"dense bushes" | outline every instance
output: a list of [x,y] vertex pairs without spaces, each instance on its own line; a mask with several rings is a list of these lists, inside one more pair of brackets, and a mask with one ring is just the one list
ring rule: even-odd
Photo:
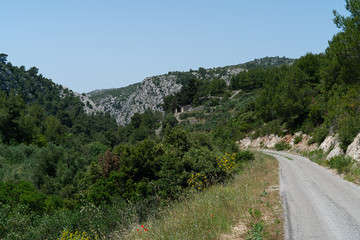
[[[119,196],[130,201],[135,201],[154,195],[166,198],[176,198],[187,185],[187,181],[193,173],[201,173],[205,175],[213,181],[218,181],[224,179],[223,173],[218,169],[216,158],[221,152],[221,148],[216,145],[214,140],[207,135],[202,133],[189,133],[179,128],[173,128],[165,137],[163,142],[155,140],[147,140],[139,142],[132,146],[128,145],[120,145],[115,148],[114,153],[108,152],[99,158],[100,169],[102,176],[88,191],[88,200],[98,205],[104,202],[111,203],[111,196]],[[245,153],[237,158],[249,159],[252,158],[250,153]],[[234,154],[238,154],[237,148]]]
[[326,154],[325,156],[324,152],[321,149],[319,150],[314,150],[309,153],[307,157],[312,161],[320,164],[324,162]]
[[[212,135],[202,132],[188,132],[178,127],[167,130],[163,138],[151,139],[138,142],[132,145],[126,144],[120,144],[111,151],[103,144],[95,142],[80,147],[76,145],[70,148],[49,143],[43,147],[28,145],[10,146],[0,145],[1,149],[0,157],[7,160],[2,162],[0,172],[3,180],[7,179],[13,182],[5,181],[0,184],[0,203],[3,210],[0,217],[0,224],[6,228],[0,228],[0,236],[5,239],[25,239],[54,238],[59,235],[65,227],[71,230],[78,229],[84,231],[92,237],[96,235],[104,237],[123,221],[133,221],[146,218],[150,214],[154,214],[159,206],[165,202],[177,198],[182,195],[185,189],[189,187],[188,180],[195,174],[200,174],[208,179],[207,186],[228,179],[242,163],[253,158],[251,152],[243,152],[239,153],[237,147],[225,136],[218,139],[219,133]],[[233,167],[234,171],[223,171],[219,166],[218,157],[224,155],[226,150],[235,160]],[[121,219],[113,214],[107,215],[113,210],[126,216],[126,219]],[[26,181],[12,181],[17,179]],[[15,169],[17,173],[12,174]]]
[[355,115],[357,116],[348,116],[342,119],[339,125],[339,136],[340,146],[345,152],[349,144],[351,144],[354,139],[360,131],[360,115]]
[[276,143],[275,146],[274,146],[277,151],[287,150],[291,148],[291,145],[287,143],[283,142],[278,142],[280,143]]
[[353,165],[353,159],[350,157],[342,155],[339,156],[336,156],[327,161],[327,164],[330,168],[337,169],[338,173],[349,173]]
[[[134,115],[127,127],[118,127],[114,119],[107,114],[87,115],[83,110],[83,105],[72,92],[57,85],[37,74],[36,67],[25,71],[24,67],[17,68],[6,62],[3,55],[0,64],[0,102],[0,239],[56,239],[64,229],[81,229],[92,237],[97,236],[104,238],[119,225],[126,225],[152,214],[166,201],[177,198],[193,185],[202,184],[193,189],[201,190],[214,183],[227,180],[245,162],[254,158],[251,152],[239,152],[235,141],[250,133],[256,136],[271,134],[283,135],[301,130],[305,133],[313,133],[312,142],[320,142],[331,132],[339,133],[339,139],[344,150],[360,130],[359,108],[360,109],[357,62],[359,51],[353,51],[349,56],[346,49],[358,49],[357,40],[351,38],[358,30],[357,5],[347,0],[347,9],[353,14],[346,18],[336,15],[335,22],[343,30],[333,38],[325,54],[307,54],[290,65],[279,67],[254,68],[240,73],[232,78],[228,88],[222,79],[197,80],[192,73],[174,73],[184,85],[179,93],[163,98],[166,115],[148,110]],[[182,121],[191,116],[202,120],[197,124],[190,125],[185,120],[177,127],[177,121],[171,113],[174,109],[189,104],[195,105],[204,104],[208,107],[202,112],[181,115]],[[346,173],[352,166],[351,158],[337,157],[328,161],[328,165]],[[318,151],[310,153],[310,159],[323,158],[323,152]],[[279,143],[274,147],[280,151],[289,148],[289,144]],[[231,101],[229,90],[243,90]],[[208,71],[199,68],[198,75],[207,76]]]

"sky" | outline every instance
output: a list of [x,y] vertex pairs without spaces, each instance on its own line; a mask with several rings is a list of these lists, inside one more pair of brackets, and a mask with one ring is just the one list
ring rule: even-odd
[[25,65],[26,69],[36,66],[42,75],[79,93],[87,92],[97,89],[117,88],[140,82],[147,77],[168,73],[170,71],[187,71],[201,67],[210,68],[237,64],[268,56],[298,58],[310,52],[315,53],[324,52],[333,35],[340,31],[333,23],[333,10],[346,15],[345,0],[176,0],[20,0],[0,0],[1,21],[0,26],[0,53],[8,54],[8,61],[17,66]]

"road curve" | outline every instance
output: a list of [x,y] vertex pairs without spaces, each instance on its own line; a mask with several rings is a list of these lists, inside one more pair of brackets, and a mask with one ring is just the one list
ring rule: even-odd
[[279,159],[280,171],[280,192],[285,213],[285,239],[297,240],[318,239],[324,239],[328,240],[335,239],[348,239],[360,240],[360,188],[353,184],[345,181],[338,176],[333,174],[325,168],[318,165],[303,157],[283,152],[279,152],[267,150],[262,151]]

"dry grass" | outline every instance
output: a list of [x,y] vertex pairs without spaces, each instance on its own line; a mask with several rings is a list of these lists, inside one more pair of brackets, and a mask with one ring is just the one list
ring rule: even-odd
[[188,197],[164,209],[160,218],[156,219],[151,219],[142,225],[135,226],[124,236],[116,238],[127,239],[187,239],[191,240],[202,239],[217,239],[221,240],[232,239],[283,239],[283,224],[281,203],[278,188],[279,181],[278,168],[278,164],[275,159],[264,155],[260,153],[256,153],[256,159],[245,167],[242,173],[237,176],[231,183],[219,186],[215,186],[201,193],[195,193]]

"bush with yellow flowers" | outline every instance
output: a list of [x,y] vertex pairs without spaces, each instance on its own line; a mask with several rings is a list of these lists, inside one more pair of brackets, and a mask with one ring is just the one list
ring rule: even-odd
[[100,239],[96,236],[93,238],[89,236],[88,235],[85,231],[83,232],[77,231],[77,230],[74,232],[68,230],[68,229],[64,229],[61,235],[62,236],[57,239],[60,240],[93,240]]
[[230,174],[234,172],[236,163],[236,153],[231,154],[225,153],[226,154],[217,157],[217,162],[218,166],[221,170],[227,174]]
[[195,173],[197,174],[192,174],[190,179],[188,181],[188,185],[193,188],[199,191],[202,191],[206,189],[207,183],[207,176],[205,174],[199,173]]

